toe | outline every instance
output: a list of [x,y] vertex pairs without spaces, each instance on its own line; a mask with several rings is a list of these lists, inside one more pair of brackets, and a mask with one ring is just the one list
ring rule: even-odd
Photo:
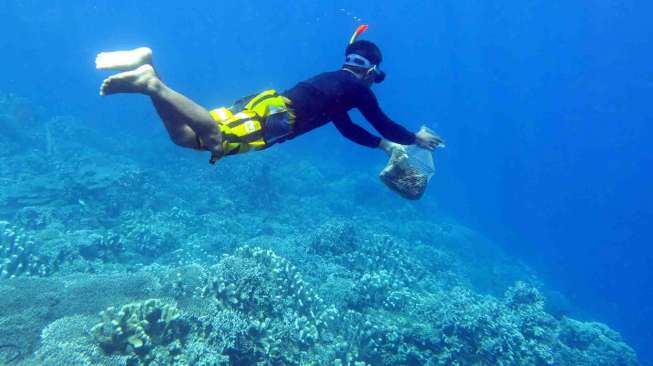
[[112,94],[111,89],[107,86],[103,87],[102,87],[100,91],[100,95],[103,96],[111,95]]
[[102,84],[100,88],[100,94],[102,95],[106,95],[111,83],[111,80],[109,79],[105,79]]

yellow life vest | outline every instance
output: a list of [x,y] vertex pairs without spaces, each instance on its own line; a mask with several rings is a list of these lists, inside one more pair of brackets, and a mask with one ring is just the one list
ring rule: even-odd
[[[222,148],[223,156],[238,154],[248,152],[252,150],[261,150],[271,146],[275,143],[286,139],[292,135],[295,117],[289,106],[292,102],[287,98],[279,94],[274,90],[268,90],[249,98],[237,102],[234,106],[228,108],[222,107],[210,111],[212,118],[217,122],[223,137]],[[212,157],[212,163],[221,157]]]

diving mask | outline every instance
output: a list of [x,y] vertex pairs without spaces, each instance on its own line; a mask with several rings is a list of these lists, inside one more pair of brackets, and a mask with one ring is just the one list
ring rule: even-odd
[[377,65],[372,64],[368,59],[360,55],[356,54],[350,54],[346,56],[345,65],[367,69],[367,73],[374,73],[374,83],[380,83],[384,81],[386,77],[386,73],[379,69]]

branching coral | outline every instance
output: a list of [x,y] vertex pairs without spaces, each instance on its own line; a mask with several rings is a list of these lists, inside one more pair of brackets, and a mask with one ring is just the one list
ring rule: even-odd
[[319,255],[325,256],[334,255],[340,255],[351,252],[357,248],[358,240],[355,228],[353,224],[346,221],[336,220],[330,220],[322,225],[309,239],[309,244],[312,251]]
[[307,352],[314,349],[320,339],[320,332],[326,328],[328,321],[336,315],[334,309],[325,307],[322,300],[304,281],[294,265],[270,251],[257,248],[243,247],[233,256],[225,256],[217,267],[215,273],[204,290],[205,294],[215,299],[223,309],[237,311],[250,321],[248,335],[240,340],[241,348],[232,356],[242,362],[257,362],[267,359],[274,363],[297,364],[303,357],[308,359]]
[[558,334],[559,343],[556,355],[556,365],[571,366],[633,366],[638,364],[636,355],[634,351],[624,343],[619,334],[602,324],[593,322],[582,322],[567,318],[565,318],[559,323]]
[[357,309],[372,308],[377,308],[384,307],[390,309],[395,309],[401,306],[403,302],[401,289],[404,287],[404,283],[398,280],[385,270],[380,270],[382,271],[366,273],[358,280],[354,288],[352,299],[350,299],[350,306]]
[[11,278],[22,275],[46,276],[52,271],[47,260],[32,253],[34,244],[29,237],[18,229],[11,226],[5,221],[0,221],[0,278]]
[[552,338],[535,337],[533,329],[537,326],[545,328],[553,334],[554,330],[547,317],[536,308],[528,310],[538,314],[532,315],[524,308],[523,313],[513,311],[502,303],[491,297],[480,297],[462,288],[455,288],[451,292],[435,295],[421,294],[413,292],[408,304],[400,314],[389,311],[369,311],[359,315],[354,338],[359,347],[361,358],[373,365],[417,364],[431,365],[549,365],[552,361]]
[[189,324],[181,318],[181,314],[176,306],[157,299],[151,299],[146,301],[128,304],[118,309],[111,307],[100,313],[103,321],[92,328],[91,333],[104,351],[109,354],[115,353],[123,355],[131,355],[146,363],[153,359],[156,355],[153,351],[156,346],[168,346],[169,354],[181,353],[177,345],[170,344],[182,342],[189,330]]

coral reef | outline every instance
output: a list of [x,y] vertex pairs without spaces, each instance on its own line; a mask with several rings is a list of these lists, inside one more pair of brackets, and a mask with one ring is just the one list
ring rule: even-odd
[[34,242],[18,229],[10,226],[8,222],[4,221],[0,221],[0,278],[11,278],[22,275],[47,276],[51,271],[50,264],[48,259],[36,255],[33,250]]
[[228,256],[222,259],[204,290],[205,294],[217,300],[221,309],[235,311],[249,321],[248,334],[240,341],[241,347],[230,356],[243,364],[254,364],[265,360],[273,364],[297,364],[303,359],[309,359],[310,351],[314,352],[320,337],[320,333],[326,326],[328,320],[338,313],[335,309],[324,306],[323,301],[302,278],[295,266],[271,251],[258,248],[243,247],[238,250],[234,256]]
[[[210,169],[203,160],[175,149],[159,136],[135,139],[123,135],[119,144],[72,117],[48,118],[28,139],[41,139],[34,149],[26,149],[0,132],[0,340],[0,361],[12,365],[148,365],[152,366],[279,365],[389,366],[402,365],[638,365],[637,356],[615,331],[600,323],[576,321],[566,316],[569,300],[546,287],[527,265],[505,253],[491,241],[463,225],[444,219],[430,199],[413,204],[386,190],[370,172],[354,172],[331,161],[312,162],[310,156],[286,153],[284,148],[226,159]],[[20,132],[17,123],[31,117],[15,98],[0,97],[0,130]]]
[[345,221],[331,219],[319,227],[311,236],[309,240],[309,244],[312,251],[319,255],[326,256],[336,256],[345,254],[356,249],[358,240],[355,229],[352,223]]
[[[150,282],[157,283],[177,278],[177,282],[197,285],[204,280],[204,287],[178,293],[177,286],[154,286],[133,296],[178,296],[186,300],[175,306],[172,301],[152,299],[128,303],[120,307],[110,307],[100,314],[101,322],[93,327],[93,317],[79,317],[79,308],[68,309],[68,314],[51,324],[41,334],[41,346],[24,364],[49,364],[43,360],[65,360],[74,365],[114,365],[116,360],[129,365],[326,365],[554,365],[637,365],[636,355],[613,330],[596,323],[585,323],[565,318],[559,321],[544,311],[544,298],[537,289],[527,283],[517,283],[506,291],[502,299],[477,295],[462,286],[430,293],[419,287],[402,288],[393,284],[389,272],[371,273],[353,284],[360,301],[353,301],[339,309],[325,302],[290,262],[268,250],[245,246],[226,256],[206,276],[203,271],[191,266],[183,271],[159,266],[145,271]],[[106,301],[112,301],[116,295],[101,289]],[[75,288],[81,292],[93,285],[79,283]],[[71,294],[50,292],[56,297],[67,298]],[[129,286],[142,289],[144,284]]]
[[600,366],[620,366],[633,365],[637,364],[637,358],[635,352],[624,343],[620,335],[603,324],[592,322],[582,322],[568,318],[564,318],[559,324],[558,333],[559,342],[556,354],[556,364],[568,366],[574,365],[585,366],[593,365]]
[[[127,304],[118,309],[111,307],[100,313],[103,321],[91,328],[91,333],[102,349],[109,354],[115,353],[123,355],[132,355],[142,364],[149,364],[154,358],[161,358],[172,359],[179,354],[182,343],[189,329],[189,324],[181,319],[179,310],[173,305],[157,299],[150,299],[142,302]],[[130,361],[131,365],[136,361]]]
[[[40,346],[28,363],[39,365],[55,365],[86,366],[96,364],[101,361],[104,357],[100,349],[94,346],[91,339],[87,336],[88,330],[93,319],[85,316],[74,316],[70,317],[63,317],[47,325],[42,331],[40,335]],[[107,362],[107,364],[113,364],[113,362]]]

